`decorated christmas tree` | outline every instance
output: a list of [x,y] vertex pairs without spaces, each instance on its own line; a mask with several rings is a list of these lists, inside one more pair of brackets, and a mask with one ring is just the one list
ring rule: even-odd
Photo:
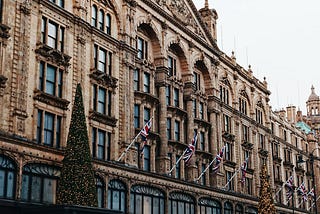
[[262,170],[260,180],[261,185],[260,190],[258,213],[261,214],[276,214],[276,210],[274,204],[272,193],[268,179],[267,171],[267,167],[265,164],[262,168]]
[[97,197],[94,174],[90,152],[88,135],[84,110],[81,86],[78,84],[77,86],[74,103],[72,111],[71,121],[69,131],[66,148],[63,161],[63,165],[57,189],[57,204],[59,204],[89,206],[97,206]]

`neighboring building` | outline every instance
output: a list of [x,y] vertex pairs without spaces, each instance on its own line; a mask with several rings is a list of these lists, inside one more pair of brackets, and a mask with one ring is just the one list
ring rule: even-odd
[[[295,177],[294,186],[304,181],[311,187],[309,167],[296,165],[296,156],[301,154],[308,159],[308,152],[317,146],[311,132],[307,133],[295,125],[293,107],[278,113],[272,111],[268,103],[270,93],[265,79],[261,81],[254,77],[251,68],[245,69],[237,64],[234,52],[230,57],[217,48],[216,37],[217,11],[209,9],[207,0],[204,8],[198,11],[191,0],[122,0],[80,0],[76,1],[52,0],[0,0],[1,17],[0,34],[0,116],[0,204],[54,204],[56,191],[71,115],[71,106],[77,83],[82,85],[90,144],[96,176],[99,207],[134,214],[191,213],[257,213],[261,166],[266,163],[275,194],[291,174]],[[122,158],[118,159],[142,128],[152,118],[151,130],[142,155],[140,137]],[[183,161],[177,162],[191,141],[195,132],[199,133],[195,153],[187,166]],[[276,196],[278,213],[292,213],[292,202],[286,203],[284,190]],[[222,163],[216,174],[211,167],[199,177],[223,146],[226,146]],[[294,201],[295,213],[309,213],[310,202],[298,207],[301,197],[295,196]],[[241,173],[235,174],[248,157],[248,167],[244,184],[241,183]],[[226,182],[234,176],[230,183]]]

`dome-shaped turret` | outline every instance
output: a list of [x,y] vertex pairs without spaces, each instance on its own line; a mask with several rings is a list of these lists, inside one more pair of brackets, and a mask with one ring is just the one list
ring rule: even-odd
[[311,89],[311,93],[308,99],[308,101],[314,101],[319,100],[319,96],[316,94],[314,90],[315,90],[314,86],[312,85]]

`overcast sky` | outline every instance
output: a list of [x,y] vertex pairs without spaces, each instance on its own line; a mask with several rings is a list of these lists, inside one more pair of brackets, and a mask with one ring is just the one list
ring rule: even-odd
[[[254,74],[258,79],[262,80],[266,77],[271,94],[269,103],[273,110],[278,110],[289,105],[294,105],[299,108],[306,114],[306,102],[311,92],[311,86],[314,85],[316,94],[320,95],[320,0],[309,0],[305,1],[299,0],[209,0],[209,7],[216,9],[219,18],[217,27],[218,33],[218,45],[228,56],[234,49],[238,64],[245,68],[250,64]],[[193,0],[198,10],[204,6],[204,0]]]

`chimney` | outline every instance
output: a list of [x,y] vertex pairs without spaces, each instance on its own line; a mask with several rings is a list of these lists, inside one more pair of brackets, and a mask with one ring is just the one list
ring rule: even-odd
[[288,122],[293,123],[295,124],[296,122],[296,107],[294,106],[289,106],[286,108],[287,112],[287,118]]
[[286,119],[286,110],[282,109],[279,111],[279,114],[282,119]]

